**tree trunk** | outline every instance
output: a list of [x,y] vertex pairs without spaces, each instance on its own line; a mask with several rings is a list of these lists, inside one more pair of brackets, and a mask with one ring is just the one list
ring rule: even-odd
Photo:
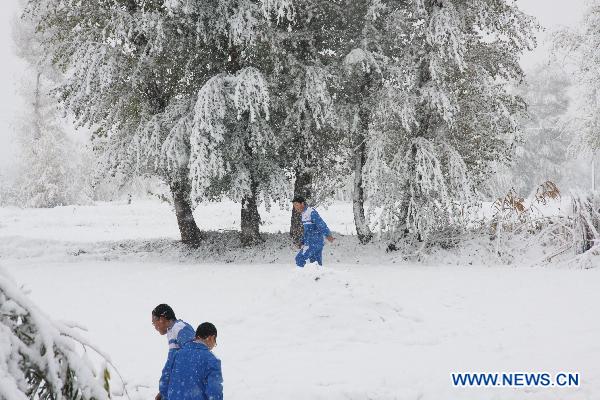
[[[404,237],[410,233],[410,228],[408,225],[408,217],[411,199],[411,196],[406,195],[400,206],[399,215],[399,221],[401,222],[400,229],[401,235]],[[409,181],[404,185],[403,190],[404,193],[411,193],[411,183],[415,176],[416,172],[416,161],[417,147],[413,144],[411,148],[411,157],[406,168],[409,177]]]
[[[355,226],[359,241],[362,245],[370,242],[373,236],[369,228],[365,214],[364,207],[365,200],[363,182],[363,168],[366,163],[366,142],[368,134],[368,130],[370,117],[370,111],[368,107],[362,106],[359,110],[359,128],[358,145],[355,149],[354,154],[353,210]],[[372,84],[372,79],[368,75],[361,92],[368,93]]]
[[354,220],[358,238],[361,244],[367,244],[372,238],[372,234],[370,230],[365,216],[364,205],[365,200],[364,195],[362,173],[366,160],[366,144],[364,139],[355,151],[354,166],[353,208]]
[[[417,175],[416,164],[417,148],[414,142],[411,148],[411,156],[409,160],[408,165],[405,170],[407,172],[408,180],[403,189],[405,195],[399,211],[399,221],[401,221],[400,230],[401,236],[406,237],[410,232],[410,227],[407,223],[411,200],[419,204],[421,203],[420,193],[416,191],[416,198],[412,198],[408,193],[412,193],[411,184],[420,179]],[[430,113],[424,103],[422,103],[417,113],[420,117],[418,122],[418,130],[414,137],[425,137],[430,130],[431,118]],[[427,58],[421,60],[419,68],[419,81],[418,85],[420,88],[425,86],[431,79]],[[437,0],[432,0],[431,7],[441,7]],[[421,232],[412,232],[416,234],[419,241],[421,240]]]
[[251,176],[251,194],[242,198],[241,217],[241,242],[243,246],[249,246],[260,243],[264,241],[260,235],[260,223],[261,221],[257,205],[257,197],[258,185]]
[[33,140],[38,140],[41,138],[42,134],[41,126],[42,122],[41,103],[40,99],[41,95],[41,72],[37,71],[36,84],[34,104],[33,104],[35,119],[35,124]]
[[196,246],[201,242],[202,236],[200,231],[194,219],[191,206],[190,189],[188,182],[176,182],[171,184],[171,190],[175,207],[175,211],[182,242],[189,245]]
[[[296,178],[294,184],[294,196],[303,196],[306,200],[310,199],[312,192],[311,193],[312,176],[310,172],[303,172],[296,168]],[[292,207],[290,231],[290,235],[294,244],[299,245],[303,237],[303,227],[301,219],[301,214],[296,212]]]

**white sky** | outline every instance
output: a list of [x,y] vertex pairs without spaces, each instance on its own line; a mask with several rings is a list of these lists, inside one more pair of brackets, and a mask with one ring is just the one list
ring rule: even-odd
[[[17,0],[3,0],[3,11],[0,15],[0,120],[0,175],[9,173],[16,149],[12,124],[23,105],[23,101],[17,93],[26,65],[14,55],[11,34],[12,21],[17,11]],[[576,26],[580,21],[588,0],[516,0],[519,7],[527,13],[536,17],[541,25],[546,28],[546,32],[562,26]],[[539,36],[539,45],[537,50],[523,56],[522,61],[524,67],[528,68],[544,61],[548,53],[548,47],[544,43],[544,39],[547,33],[542,32]]]
[[581,22],[587,4],[589,4],[589,0],[516,0],[519,7],[526,13],[535,17],[544,30],[538,34],[538,45],[537,49],[522,57],[522,64],[526,69],[544,61],[548,54],[548,44],[545,40],[549,32],[564,27],[574,27]]

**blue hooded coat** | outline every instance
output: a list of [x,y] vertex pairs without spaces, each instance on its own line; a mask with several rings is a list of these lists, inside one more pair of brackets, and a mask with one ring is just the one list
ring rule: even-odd
[[193,341],[187,345],[177,353],[173,367],[168,393],[168,400],[223,400],[223,393],[221,363],[212,353],[204,343]]
[[159,384],[159,390],[162,400],[168,400],[168,390],[171,373],[176,353],[186,345],[194,340],[195,336],[195,330],[187,323],[181,320],[177,320],[166,332],[169,348],[167,360],[163,368]]
[[316,261],[319,265],[322,265],[322,251],[324,244],[324,237],[327,237],[331,235],[329,228],[314,208],[306,206],[301,216],[304,232],[302,243],[303,247],[296,257],[296,266],[303,267],[308,259],[311,263]]

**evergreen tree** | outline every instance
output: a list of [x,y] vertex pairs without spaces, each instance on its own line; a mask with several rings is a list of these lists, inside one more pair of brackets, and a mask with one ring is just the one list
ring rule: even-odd
[[392,3],[374,2],[370,16],[388,33],[380,39],[378,47],[360,58],[374,70],[382,72],[382,81],[371,116],[367,141],[366,180],[368,193],[373,204],[382,208],[381,226],[397,239],[411,232],[421,239],[427,239],[432,232],[458,222],[465,204],[469,202],[475,189],[490,175],[490,162],[508,160],[511,154],[514,138],[518,131],[517,116],[525,109],[521,98],[506,91],[508,83],[522,78],[523,73],[518,63],[520,52],[532,46],[534,24],[531,18],[523,14],[513,2],[501,0],[480,0],[468,2],[443,0],[426,0]]
[[600,149],[600,101],[598,95],[600,88],[600,75],[598,67],[600,66],[600,57],[597,50],[600,45],[600,34],[597,29],[600,22],[600,4],[597,0],[593,0],[589,4],[579,29],[563,30],[556,33],[554,38],[555,50],[559,53],[566,52],[574,62],[575,71],[573,81],[577,83],[577,87],[580,93],[577,104],[578,115],[581,122],[577,124],[577,134],[574,139],[574,143],[577,153],[594,152]]
[[358,238],[361,243],[368,243],[372,237],[365,211],[366,197],[363,178],[367,157],[367,145],[369,128],[373,120],[377,97],[382,89],[383,77],[388,66],[387,57],[395,57],[383,46],[382,38],[395,32],[386,33],[379,14],[389,6],[393,7],[395,3],[385,4],[379,1],[352,1],[344,7],[342,41],[339,45],[338,52],[343,59],[338,60],[339,72],[338,98],[344,136],[349,139],[350,156],[353,172],[353,215]]
[[567,116],[570,101],[568,91],[572,86],[568,75],[553,63],[536,67],[531,73],[527,74],[525,83],[519,87],[518,93],[527,103],[527,116],[521,123],[523,127],[523,142],[517,145],[514,160],[511,169],[512,183],[517,193],[528,195],[544,182],[551,181],[558,184],[564,181],[569,175],[568,163],[569,159],[569,146],[573,136]]
[[[360,242],[367,242],[372,237],[364,216],[364,201],[362,181],[362,169],[365,159],[365,143],[362,129],[367,125],[370,103],[371,77],[361,69],[355,70],[344,63],[347,55],[360,46],[368,46],[365,38],[371,36],[368,12],[373,2],[364,0],[328,2],[306,0],[295,2],[296,17],[288,34],[283,33],[280,47],[284,52],[289,81],[277,91],[283,94],[281,111],[286,117],[282,125],[286,138],[283,156],[290,166],[295,178],[294,191],[296,195],[302,195],[314,202],[330,196],[350,170],[355,170],[354,206],[356,226]],[[300,217],[292,213],[292,235],[297,240],[301,233]],[[359,123],[359,114],[364,118]]]
[[60,79],[60,75],[49,65],[42,60],[42,51],[39,40],[34,33],[34,28],[31,24],[19,23],[13,27],[13,36],[18,55],[28,63],[29,67],[26,72],[29,78],[23,81],[22,93],[26,100],[26,108],[24,113],[17,118],[16,125],[20,154],[13,190],[13,202],[24,207],[52,207],[89,201],[90,191],[85,150],[78,148],[64,130],[65,121],[59,118],[61,112],[55,95],[50,92],[53,82]]
[[[243,245],[251,245],[262,241],[259,228],[261,221],[257,206],[262,202],[268,209],[272,202],[289,198],[288,182],[277,158],[277,151],[281,144],[281,135],[277,135],[270,120],[271,88],[268,78],[273,69],[272,48],[276,46],[271,33],[272,24],[291,19],[293,15],[289,4],[285,2],[273,2],[235,1],[224,8],[223,2],[217,2],[218,8],[206,13],[212,15],[223,35],[219,41],[212,44],[222,55],[224,62],[202,86],[193,99],[195,104],[191,119],[191,148],[190,163],[193,199],[197,201],[207,198],[218,198],[223,195],[241,202],[241,241]],[[189,7],[187,12],[198,12],[207,5],[199,2],[195,7]],[[216,28],[211,28],[205,34],[210,35]],[[197,31],[207,28],[196,26]]]
[[199,92],[194,115],[191,141],[192,147],[190,163],[191,167],[192,191],[195,199],[200,199],[204,196],[219,196],[223,194],[242,203],[241,218],[241,240],[243,245],[249,245],[262,241],[259,233],[260,217],[258,211],[260,195],[267,206],[274,200],[285,199],[287,183],[283,172],[278,166],[274,152],[279,141],[269,123],[269,94],[267,84],[262,74],[254,67],[239,68],[235,74],[224,73],[211,78]]
[[[334,89],[338,65],[334,50],[340,40],[341,19],[344,2],[331,3],[312,0],[294,1],[294,20],[272,26],[270,32],[269,71],[268,78],[273,96],[271,115],[272,125],[282,139],[278,154],[281,165],[293,181],[293,193],[306,198],[307,202],[314,205],[326,201],[347,174],[345,158],[342,152],[346,137],[340,135],[334,97]],[[295,243],[299,243],[302,237],[303,230],[299,214],[292,209],[290,233]]]
[[20,206],[29,207],[52,207],[66,205],[90,202],[91,190],[88,174],[89,170],[85,151],[78,147],[67,135],[63,128],[64,122],[56,117],[60,112],[57,100],[45,90],[49,85],[43,85],[44,77],[38,72],[32,89],[25,93],[26,98],[34,98],[30,104],[31,108],[16,123],[20,151],[19,156],[19,164],[16,174],[14,185],[14,202]]

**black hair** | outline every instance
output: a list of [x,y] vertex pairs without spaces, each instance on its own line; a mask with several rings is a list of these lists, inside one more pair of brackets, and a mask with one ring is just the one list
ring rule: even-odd
[[292,200],[293,203],[305,203],[305,198],[303,196],[297,195]]
[[209,322],[204,322],[199,325],[196,331],[196,337],[198,337],[202,339],[205,339],[211,336],[217,336],[217,330],[215,326],[211,323]]
[[154,308],[152,312],[152,315],[157,318],[163,317],[168,320],[176,320],[176,318],[175,314],[173,310],[169,305],[165,304],[160,304]]

